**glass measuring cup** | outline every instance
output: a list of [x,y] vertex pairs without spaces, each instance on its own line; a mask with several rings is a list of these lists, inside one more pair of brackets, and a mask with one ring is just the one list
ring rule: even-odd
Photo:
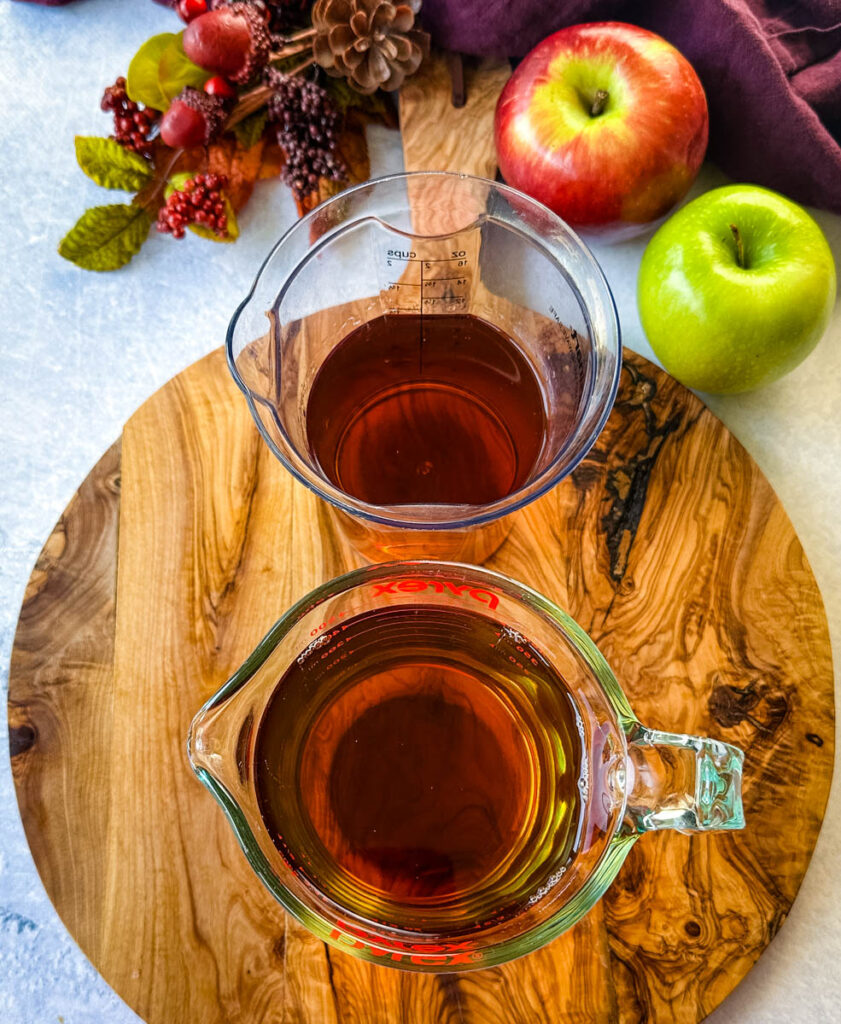
[[[252,867],[279,902],[318,937],[368,961],[409,970],[450,972],[492,966],[531,952],[556,937],[586,914],[612,882],[635,841],[646,831],[673,829],[688,832],[742,828],[741,750],[719,741],[647,729],[637,720],[615,676],[588,635],[552,602],[519,582],[477,567],[429,561],[382,564],[351,572],[312,591],[279,620],[239,670],[197,714],[190,728],[188,754],[195,772],[223,808]],[[389,700],[411,700],[406,728],[376,741],[358,724],[378,715]],[[529,795],[513,807],[524,815],[489,854],[485,837],[503,830],[508,786]],[[400,657],[437,666],[434,682],[421,673],[408,681],[389,657],[390,637],[402,646]],[[336,772],[323,764],[326,756],[342,779],[363,770],[368,786],[352,786],[352,799],[366,806],[346,806],[347,786],[332,805]],[[432,723],[454,721],[465,726],[446,734],[447,750],[423,750]],[[306,807],[330,808],[330,820],[296,810],[314,765],[310,791],[324,799]],[[266,741],[279,723],[288,728],[276,762],[265,763]],[[357,670],[373,651],[382,690],[370,690],[370,675]],[[559,699],[572,726],[568,733],[549,730]],[[409,811],[401,825],[387,819],[401,814],[401,803],[393,799],[392,776]],[[279,784],[277,805],[265,799],[265,773]],[[483,730],[500,738],[501,754],[489,758]],[[267,808],[279,806],[289,812],[282,834]],[[336,823],[354,837],[336,855]],[[441,759],[463,770],[446,783],[441,778]],[[525,737],[522,746],[501,743],[510,730]],[[423,713],[422,695],[438,700],[433,715]],[[479,861],[482,878],[470,875],[464,857]],[[476,750],[489,767],[470,771]],[[443,862],[461,856],[463,862],[442,873]],[[386,817],[370,818],[370,808],[387,808]],[[491,814],[491,831],[475,832]],[[389,749],[406,762],[389,761]]]
[[[399,557],[446,557],[481,562],[502,542],[512,523],[502,518],[543,494],[576,467],[598,436],[615,398],[621,362],[619,326],[611,293],[599,266],[580,239],[551,211],[510,187],[467,175],[424,172],[375,179],[335,196],[296,223],[273,248],[230,324],[227,337],[228,364],[265,440],[286,469],[333,506],[342,532],[370,560]],[[314,383],[327,358],[352,331],[382,316],[436,318],[466,313],[478,317],[512,340],[534,374],[546,415],[540,448],[512,490],[480,505],[437,501],[373,504],[337,485],[315,456],[306,415]]]

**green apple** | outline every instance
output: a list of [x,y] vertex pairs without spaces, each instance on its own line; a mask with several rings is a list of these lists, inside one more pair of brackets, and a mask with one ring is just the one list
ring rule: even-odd
[[670,373],[687,386],[711,393],[734,393],[760,387],[788,373],[808,355],[825,331],[835,301],[836,277],[833,255],[821,230],[805,210],[775,192],[751,185],[735,185],[714,189],[691,202],[662,225],[645,249],[638,278],[638,305],[642,325],[656,355]]

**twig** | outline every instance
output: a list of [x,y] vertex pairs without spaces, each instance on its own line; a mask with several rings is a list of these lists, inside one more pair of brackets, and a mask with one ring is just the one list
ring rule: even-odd
[[271,53],[268,59],[272,61],[284,59],[292,57],[311,49],[311,43],[307,41],[302,44],[298,44],[289,46],[284,46],[279,50]]
[[311,55],[309,58],[300,64],[284,73],[291,77],[305,70],[316,62]]
[[316,29],[314,27],[302,30],[290,36],[284,38],[284,42],[293,43],[300,40],[312,38],[316,33]]
[[182,147],[172,150],[167,164],[161,172],[156,169],[154,179],[141,189],[134,198],[133,203],[141,207],[154,216],[161,206],[163,197],[171,171],[185,151]]
[[[261,85],[242,96],[225,123],[224,130],[228,131],[266,104],[272,95],[273,91],[270,85]],[[283,74],[291,77],[305,70],[314,63],[314,58],[310,55],[305,61]]]
[[244,95],[237,104],[225,123],[224,130],[229,130],[267,103],[272,94],[272,88],[267,85],[261,85]]

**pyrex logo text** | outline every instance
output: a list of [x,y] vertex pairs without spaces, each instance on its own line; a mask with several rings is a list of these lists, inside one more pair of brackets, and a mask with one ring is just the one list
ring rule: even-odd
[[498,607],[499,599],[496,595],[485,589],[472,587],[468,584],[459,584],[451,581],[437,580],[406,579],[385,583],[374,584],[374,597],[386,594],[396,595],[400,593],[419,593],[429,589],[439,594],[449,592],[458,597],[466,596],[480,603],[487,605],[492,610]]

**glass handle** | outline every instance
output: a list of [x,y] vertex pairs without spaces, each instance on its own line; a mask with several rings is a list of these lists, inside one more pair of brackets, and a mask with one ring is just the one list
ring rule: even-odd
[[634,834],[652,830],[671,829],[687,832],[744,828],[745,823],[742,802],[742,771],[744,755],[740,749],[716,740],[650,730],[640,726],[628,737],[628,758],[626,768],[626,807],[623,823],[623,832]]

